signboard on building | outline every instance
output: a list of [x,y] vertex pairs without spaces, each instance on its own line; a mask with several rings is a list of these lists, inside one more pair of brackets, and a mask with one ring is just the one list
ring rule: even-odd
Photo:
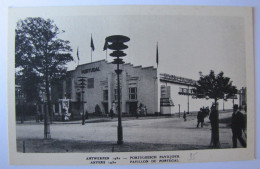
[[100,68],[98,67],[93,67],[95,68],[91,68],[85,69],[81,71],[82,73],[83,74],[87,74],[88,73],[100,71]]

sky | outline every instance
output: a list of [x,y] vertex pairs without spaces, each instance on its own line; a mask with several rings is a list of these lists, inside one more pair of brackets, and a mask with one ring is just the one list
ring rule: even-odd
[[[73,70],[78,65],[77,52],[77,47],[79,51],[79,64],[83,64],[91,62],[91,52],[90,41],[92,36],[95,48],[92,54],[92,60],[95,61],[106,59],[110,62],[113,58],[108,55],[113,51],[103,51],[106,36],[117,35],[122,35],[130,37],[130,41],[125,44],[129,47],[124,52],[128,55],[123,58],[126,63],[131,63],[136,66],[141,65],[144,67],[149,66],[157,67],[156,60],[156,47],[158,42],[159,64],[159,72],[199,80],[199,72],[205,75],[209,74],[210,70],[214,70],[216,74],[223,70],[225,76],[230,77],[234,84],[239,89],[246,86],[246,74],[245,57],[246,53],[245,42],[245,25],[243,17],[236,16],[214,15],[134,15],[71,15],[65,12],[61,15],[49,15],[44,19],[51,18],[60,30],[66,31],[57,37],[65,40],[69,40],[73,50],[72,54],[75,61],[68,63],[68,70]],[[26,18],[27,16],[17,17],[17,20]]]
[[112,51],[103,51],[104,42],[107,36],[116,35],[124,35],[129,37],[130,41],[126,43],[129,48],[124,51],[128,55],[123,59],[127,63],[129,62],[135,65],[150,66],[156,67],[156,46],[158,41],[159,61],[159,68],[160,72],[181,76],[198,80],[200,70],[205,76],[210,70],[214,70],[216,74],[223,70],[225,76],[231,77],[233,84],[240,88],[245,85],[245,36],[244,21],[242,17],[214,16],[143,16],[138,15],[134,16],[111,16],[77,16],[55,17],[51,18],[60,29],[65,30],[59,37],[65,40],[69,40],[73,49],[73,54],[75,61],[68,64],[68,69],[73,70],[78,63],[76,54],[79,47],[79,64],[87,63],[91,61],[91,55],[90,40],[92,35],[95,48],[92,54],[93,61],[95,61],[108,58],[108,62],[113,60],[109,55]]

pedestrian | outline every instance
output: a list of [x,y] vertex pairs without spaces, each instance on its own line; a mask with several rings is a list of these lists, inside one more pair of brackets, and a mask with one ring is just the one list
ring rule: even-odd
[[140,117],[139,116],[140,108],[138,107],[136,111],[136,118]]
[[145,105],[144,109],[144,113],[146,117],[147,115],[147,107]]
[[197,129],[199,126],[199,124],[201,124],[201,128],[203,128],[204,118],[205,117],[204,112],[202,108],[200,108],[200,110],[197,115]]
[[113,119],[114,113],[113,109],[111,107],[110,111],[110,115],[111,119]]
[[85,119],[88,119],[89,118],[88,113],[88,111],[86,109],[85,115]]
[[143,115],[144,113],[143,105],[144,104],[140,103],[139,108],[139,113],[138,111],[139,115]]
[[186,112],[184,111],[183,117],[184,121],[187,121],[186,116]]
[[205,117],[208,116],[209,116],[209,112],[210,112],[208,105],[205,110]]
[[43,120],[43,113],[42,115],[43,110],[40,108],[42,108],[40,104],[38,108],[39,112],[39,119],[41,123]]
[[211,146],[214,145],[218,144],[217,141],[218,139],[217,138],[218,136],[216,132],[218,129],[218,115],[217,108],[214,103],[211,107],[211,109],[210,113],[209,118],[211,125],[211,131],[212,129],[211,136],[211,140],[210,144]]
[[233,148],[237,148],[237,139],[239,140],[240,144],[244,147],[246,147],[246,143],[242,136],[242,130],[244,133],[245,129],[245,120],[244,115],[238,110],[238,106],[236,103],[233,107],[232,121],[231,126],[233,136],[232,137],[233,144]]
[[38,107],[36,109],[36,123],[39,123],[40,119],[40,111]]

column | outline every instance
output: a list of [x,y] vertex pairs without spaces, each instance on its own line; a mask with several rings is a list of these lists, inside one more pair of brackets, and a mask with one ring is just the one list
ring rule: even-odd
[[62,102],[60,100],[59,103],[59,114],[60,116],[62,111],[61,110],[61,106]]
[[114,95],[113,88],[113,74],[112,73],[108,73],[107,75],[108,79],[108,110],[109,112],[112,107],[113,95]]
[[71,79],[71,100],[72,102],[76,101],[76,95],[75,84],[73,76]]
[[121,92],[122,96],[122,100],[121,98],[122,105],[121,108],[122,106],[121,111],[122,113],[126,113],[127,112],[126,109],[126,102],[128,98],[128,93],[127,78],[126,73],[127,72],[123,71],[121,76],[122,76],[121,84],[122,88],[122,94]]
[[63,80],[62,83],[62,98],[60,99],[64,99],[65,98],[66,88],[66,80]]

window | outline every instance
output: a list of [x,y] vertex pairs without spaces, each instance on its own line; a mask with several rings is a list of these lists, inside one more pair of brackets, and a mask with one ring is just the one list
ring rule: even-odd
[[136,87],[132,87],[130,88],[129,89],[129,100],[136,100],[137,98],[137,88]]
[[108,90],[103,90],[103,100],[106,101],[108,100]]
[[[114,89],[114,99],[117,100],[118,100],[118,98],[117,95],[118,97],[117,89]],[[120,87],[120,98],[122,98],[122,91]]]
[[94,88],[94,78],[90,78],[88,79],[87,80],[87,88]]

